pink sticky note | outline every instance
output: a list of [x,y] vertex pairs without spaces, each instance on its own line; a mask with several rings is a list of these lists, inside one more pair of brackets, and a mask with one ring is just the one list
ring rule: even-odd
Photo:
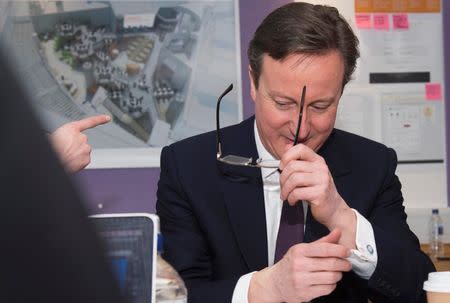
[[374,14],[373,17],[373,27],[378,30],[389,30],[389,25],[390,27],[389,20],[389,15],[387,14]]
[[406,14],[395,14],[391,17],[393,17],[393,28],[396,29],[409,29],[409,24],[408,15]]
[[356,14],[355,17],[356,24],[357,28],[362,29],[368,29],[372,28],[371,15],[369,14]]
[[425,86],[426,100],[442,100],[442,93],[441,84],[439,83],[426,83]]

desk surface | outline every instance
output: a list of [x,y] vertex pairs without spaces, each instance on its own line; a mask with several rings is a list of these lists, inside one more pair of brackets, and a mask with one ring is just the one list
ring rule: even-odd
[[[432,259],[433,262],[435,266],[438,271],[450,271],[450,259],[448,260],[442,260]],[[450,258],[450,243],[446,243],[444,246],[444,257]],[[429,252],[429,245],[427,244],[421,244],[421,248],[424,252],[428,254]]]

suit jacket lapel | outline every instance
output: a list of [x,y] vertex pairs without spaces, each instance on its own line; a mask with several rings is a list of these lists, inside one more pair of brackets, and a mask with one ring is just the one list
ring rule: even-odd
[[[337,130],[333,130],[328,139],[320,149],[318,153],[320,155],[324,158],[332,175],[337,188],[342,176],[346,175],[351,172],[350,159],[347,158],[347,153],[342,145],[337,138],[339,134]],[[311,214],[310,208],[308,205],[308,212],[306,220],[306,224],[304,242],[312,242],[328,234],[329,230],[323,225],[316,221]]]
[[[261,170],[256,168],[234,166],[225,164],[218,162],[218,168],[222,175],[220,179],[222,192],[224,197],[229,217],[239,248],[248,267],[249,271],[259,270],[267,266],[267,242],[266,219],[264,204],[264,199],[261,174]],[[232,154],[249,157],[258,157],[254,135],[254,117],[244,121],[239,127],[223,132],[222,148],[224,155]]]

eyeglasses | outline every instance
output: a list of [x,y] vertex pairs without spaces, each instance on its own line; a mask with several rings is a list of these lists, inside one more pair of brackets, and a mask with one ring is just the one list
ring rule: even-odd
[[[245,157],[234,155],[230,155],[222,156],[222,145],[220,135],[220,128],[219,119],[220,105],[222,98],[230,92],[233,88],[233,84],[230,84],[228,88],[222,93],[218,99],[216,109],[216,140],[217,160],[230,165],[241,166],[279,169],[279,160],[264,160],[260,158],[253,160],[253,157]],[[306,86],[304,86],[302,91],[299,114],[296,132],[294,140],[293,145],[297,145],[298,141],[299,132],[302,120],[303,110],[306,91]]]

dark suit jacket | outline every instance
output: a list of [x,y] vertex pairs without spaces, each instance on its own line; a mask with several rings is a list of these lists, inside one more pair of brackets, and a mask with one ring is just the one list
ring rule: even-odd
[[[161,220],[161,229],[165,239],[165,257],[180,273],[188,287],[190,302],[230,302],[235,285],[241,275],[267,267],[267,237],[263,190],[261,174],[259,169],[226,165],[216,161],[216,141],[215,131],[181,141],[164,148],[161,155],[161,172],[157,195],[157,212]],[[435,270],[428,257],[421,252],[417,238],[410,230],[406,222],[400,183],[395,173],[397,159],[394,151],[381,144],[338,130],[334,130],[319,152],[326,162],[333,176],[337,189],[345,201],[369,220],[373,227],[378,253],[377,267],[370,280],[363,280],[351,272],[345,274],[332,295],[319,298],[313,302],[367,302],[368,297],[374,302],[425,302],[422,286],[428,272]],[[236,125],[223,129],[222,147],[224,155],[231,154],[258,158],[254,135],[254,117]],[[316,240],[330,232],[327,228],[316,221],[308,211],[305,234],[305,243]]]

